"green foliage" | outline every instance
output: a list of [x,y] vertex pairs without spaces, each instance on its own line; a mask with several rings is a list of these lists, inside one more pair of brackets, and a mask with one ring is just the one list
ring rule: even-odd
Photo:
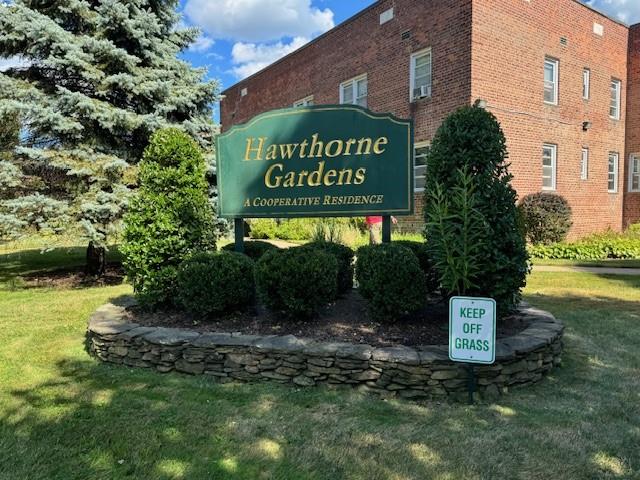
[[427,292],[432,293],[438,289],[440,285],[439,275],[432,262],[429,255],[429,251],[425,243],[421,241],[403,240],[394,240],[393,243],[407,248],[411,250],[417,258],[421,269],[425,275]]
[[572,225],[572,210],[568,203],[562,196],[555,194],[542,192],[528,195],[523,198],[518,208],[521,214],[527,240],[533,244],[550,244],[564,241]]
[[174,283],[166,281],[158,282],[154,277],[166,267],[177,268],[180,263],[195,252],[215,251],[215,231],[213,217],[207,194],[208,185],[205,179],[205,164],[198,145],[186,134],[176,129],[164,129],[155,133],[140,165],[140,189],[132,200],[125,221],[124,240],[121,250],[125,258],[124,265],[135,291],[147,305],[152,306],[166,302],[173,292],[169,290],[159,293],[164,287],[173,288]]
[[[24,61],[0,74],[0,158],[15,165],[14,178],[21,178],[19,196],[24,206],[15,215],[0,207],[0,214],[13,216],[12,224],[28,230],[33,223],[18,214],[25,212],[29,214],[43,204],[36,194],[65,204],[64,213],[71,212],[68,218],[55,221],[75,230],[81,228],[86,239],[99,246],[106,246],[109,237],[120,230],[122,216],[136,181],[136,166],[153,132],[164,127],[174,126],[192,135],[206,151],[213,152],[212,141],[217,129],[212,120],[212,106],[217,97],[219,83],[205,80],[206,72],[180,59],[179,54],[199,37],[198,30],[180,28],[176,1],[160,2],[156,0],[89,2],[42,2],[19,0],[14,2],[0,2],[0,58],[20,57]],[[17,118],[24,128],[21,138],[16,135]],[[30,200],[38,201],[38,205],[26,206]]]
[[338,263],[337,290],[338,295],[349,292],[353,288],[354,272],[354,258],[355,252],[350,248],[341,244],[324,241],[317,241],[312,243],[307,244],[304,248],[312,248],[321,250],[334,256]]
[[595,235],[573,243],[557,243],[549,245],[533,245],[529,247],[529,252],[532,258],[547,259],[590,260],[623,259],[640,259],[640,239],[621,235],[605,234],[603,235]]
[[202,316],[226,314],[245,309],[252,305],[255,296],[254,279],[254,262],[245,255],[228,252],[217,253],[204,253],[198,254],[184,261],[179,268],[177,278],[177,294],[179,304],[188,311]]
[[307,240],[320,241],[326,241],[334,243],[338,243],[346,230],[353,229],[358,229],[363,231],[363,220],[355,218],[342,218],[320,219],[302,218],[304,219],[287,219],[283,220],[267,219],[255,219],[250,222],[251,227],[250,238],[259,239],[278,239],[288,241],[303,241]]
[[[425,192],[425,213],[427,242],[447,294],[455,294],[464,291],[495,298],[502,313],[512,310],[519,302],[528,270],[528,257],[524,239],[518,227],[518,215],[516,205],[517,194],[511,185],[512,175],[508,172],[506,140],[498,122],[492,114],[479,107],[463,107],[448,117],[438,130],[434,138],[427,161],[427,176]],[[453,200],[445,199],[453,191],[458,198],[455,202],[468,204],[468,211],[463,215],[454,210]],[[443,239],[460,234],[453,249]],[[460,257],[465,251],[472,256],[468,261]]]
[[[255,261],[257,261],[267,252],[271,250],[276,250],[279,248],[272,244],[267,242],[257,241],[244,242],[244,255],[245,255]],[[229,252],[235,252],[235,243],[231,243],[224,246],[222,250]]]
[[418,310],[424,306],[426,301],[426,283],[425,276],[420,267],[418,259],[409,248],[395,244],[383,244],[361,247],[357,252],[356,275],[361,295],[369,301],[372,314],[378,318],[394,320],[400,318],[404,315]]
[[285,313],[285,315],[307,317],[312,316],[318,309],[335,298],[337,289],[338,263],[334,256],[317,249],[301,248],[293,248],[282,250],[273,250],[266,253],[256,264],[256,286],[259,297],[268,308]]

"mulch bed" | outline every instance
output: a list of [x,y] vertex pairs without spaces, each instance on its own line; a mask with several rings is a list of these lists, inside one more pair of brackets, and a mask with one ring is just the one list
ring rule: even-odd
[[[357,344],[366,344],[377,347],[394,346],[444,345],[448,343],[448,305],[437,299],[432,299],[424,310],[396,322],[382,322],[372,319],[367,307],[367,302],[354,290],[336,302],[326,307],[314,318],[303,321],[284,317],[258,306],[247,312],[214,319],[201,318],[175,311],[145,312],[136,306],[129,310],[131,321],[147,326],[190,329],[203,333],[222,332],[259,335],[294,335],[301,338],[308,338],[323,342],[345,342]],[[514,335],[526,329],[529,323],[517,315],[498,322],[497,337],[502,338]]]
[[101,277],[88,276],[84,272],[84,267],[54,270],[46,272],[39,272],[35,274],[25,275],[21,277],[24,287],[31,288],[83,288],[119,285],[123,283],[125,275],[121,265],[115,263],[107,265],[105,274]]

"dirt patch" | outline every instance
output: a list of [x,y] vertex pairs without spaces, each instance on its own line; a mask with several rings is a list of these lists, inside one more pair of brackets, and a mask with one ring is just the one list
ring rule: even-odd
[[82,288],[119,285],[123,283],[125,275],[123,268],[120,264],[108,264],[105,273],[102,277],[89,276],[84,273],[84,267],[79,267],[67,269],[62,269],[26,275],[19,278],[20,286],[26,288],[61,288],[65,289]]
[[[221,332],[260,335],[294,335],[301,338],[309,338],[322,342],[344,342],[376,346],[396,346],[443,345],[448,343],[448,304],[432,298],[428,306],[419,312],[395,322],[382,322],[374,320],[369,313],[366,301],[355,290],[336,302],[326,307],[314,318],[303,321],[284,317],[259,306],[246,313],[232,315],[222,318],[202,318],[175,311],[145,312],[136,307],[129,310],[130,320],[145,326],[149,326],[191,329],[202,333]],[[514,335],[526,329],[529,324],[523,318],[516,315],[498,322],[497,338],[502,338]]]

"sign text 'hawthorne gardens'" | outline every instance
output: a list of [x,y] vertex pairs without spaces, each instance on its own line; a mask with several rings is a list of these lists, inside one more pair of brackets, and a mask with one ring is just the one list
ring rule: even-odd
[[377,115],[359,107],[343,105],[308,107],[274,111],[260,115],[244,125],[237,126],[218,137],[218,182],[221,216],[230,218],[318,216],[399,215],[413,214],[413,134],[411,121],[400,120],[390,115]]

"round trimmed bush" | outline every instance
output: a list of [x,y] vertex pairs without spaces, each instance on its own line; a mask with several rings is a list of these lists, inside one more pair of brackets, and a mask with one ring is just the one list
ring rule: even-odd
[[426,304],[426,280],[417,258],[409,248],[395,244],[383,244],[361,247],[357,252],[356,275],[362,296],[369,301],[372,314],[377,317],[394,320],[420,309]]
[[[276,250],[279,248],[272,244],[267,242],[257,241],[244,242],[244,254],[250,258],[255,261],[259,260],[265,253],[271,250]],[[230,243],[232,244],[225,245],[222,250],[230,252],[235,252],[235,243]]]
[[354,260],[355,252],[350,248],[344,245],[336,243],[318,241],[305,245],[306,248],[312,248],[321,250],[334,256],[338,263],[337,290],[338,295],[346,293],[353,289],[354,269]]
[[421,269],[425,275],[427,292],[430,293],[435,292],[438,288],[440,283],[438,274],[429,258],[428,248],[425,243],[414,241],[402,240],[392,242],[395,244],[403,246],[410,249],[418,259]]
[[246,256],[239,253],[223,252],[221,253],[204,253],[195,255],[182,263],[179,268],[177,278],[178,303],[186,310],[199,315],[219,315],[245,309],[253,303],[255,297],[254,278],[254,262]]
[[256,285],[259,297],[268,308],[279,311],[291,316],[296,315],[306,317],[313,315],[319,308],[335,298],[337,289],[338,262],[334,256],[321,250],[309,248],[293,248],[282,250],[272,250],[268,252],[257,262],[255,273]]
[[570,206],[566,199],[559,195],[550,193],[538,193],[525,196],[521,202],[519,208],[523,223],[526,236],[528,241],[533,244],[549,244],[561,242],[565,240],[572,225],[572,211]]

